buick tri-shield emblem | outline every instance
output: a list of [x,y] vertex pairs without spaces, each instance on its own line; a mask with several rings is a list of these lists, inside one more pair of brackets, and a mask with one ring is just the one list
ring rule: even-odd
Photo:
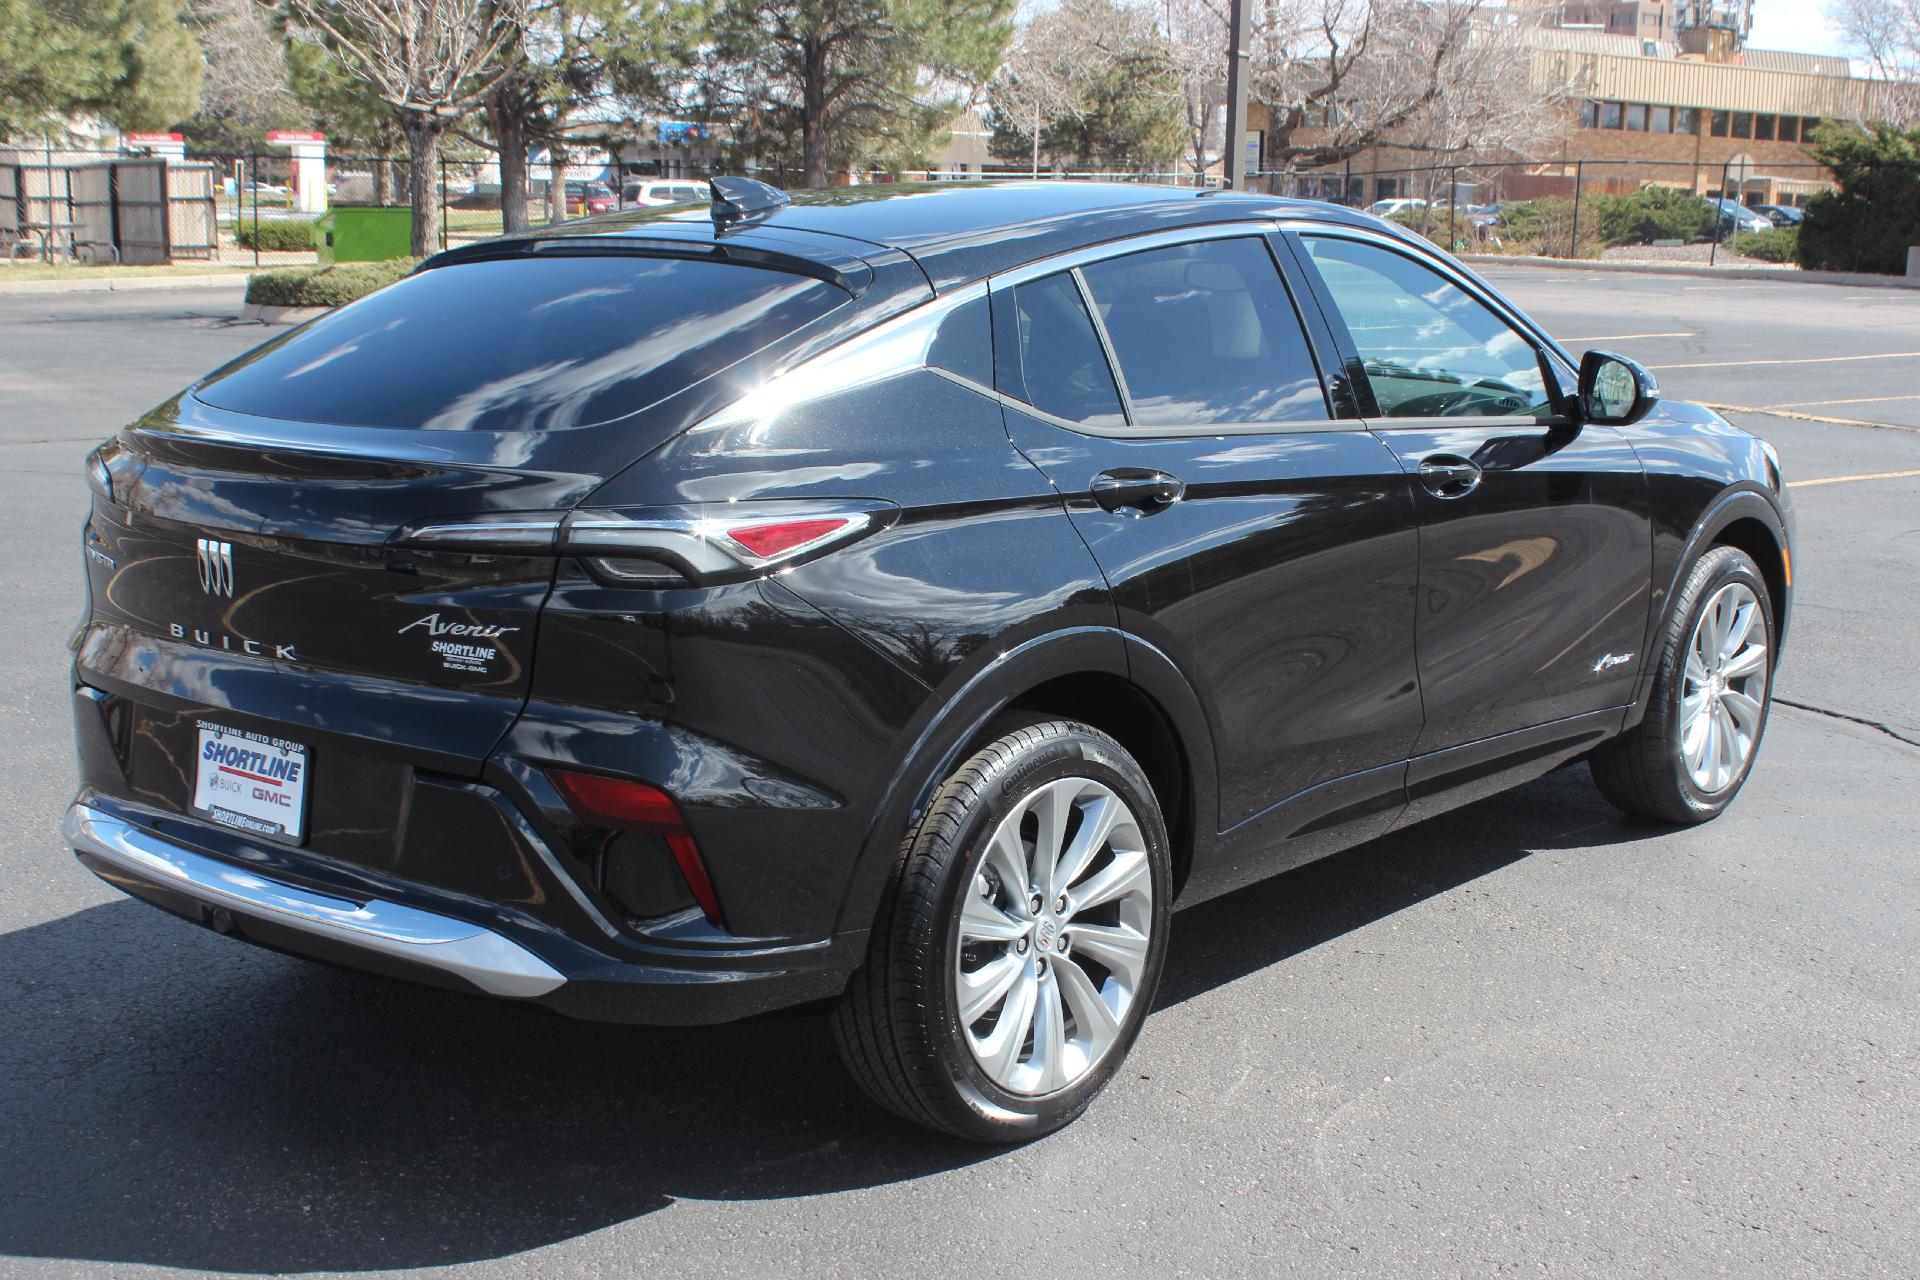
[[197,540],[197,562],[199,581],[203,592],[212,595],[234,596],[234,571],[230,542],[202,538]]

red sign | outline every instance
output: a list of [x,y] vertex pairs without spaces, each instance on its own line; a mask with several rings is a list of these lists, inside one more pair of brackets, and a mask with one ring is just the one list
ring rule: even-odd
[[184,135],[180,133],[152,132],[127,134],[127,142],[134,144],[150,144],[180,142],[184,141]]
[[322,132],[276,130],[266,133],[266,140],[270,143],[325,142],[325,136]]

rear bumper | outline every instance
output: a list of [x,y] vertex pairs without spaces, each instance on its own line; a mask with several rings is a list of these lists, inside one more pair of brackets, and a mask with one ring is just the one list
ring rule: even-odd
[[66,814],[61,833],[86,868],[125,893],[218,932],[285,953],[448,989],[539,1004],[565,1015],[592,1020],[667,1025],[718,1023],[835,996],[842,990],[865,940],[849,937],[811,946],[755,947],[670,955],[611,942],[597,947],[509,909],[384,877],[375,885],[364,872],[282,847],[255,846],[245,837],[85,788]]
[[182,898],[197,905],[209,922],[226,925],[228,916],[275,925],[323,944],[419,966],[453,978],[489,995],[528,999],[550,994],[568,981],[560,971],[525,948],[484,927],[406,905],[376,899],[357,903],[277,881],[165,840],[99,808],[76,802],[68,810],[61,832],[85,864],[103,879],[137,896]]

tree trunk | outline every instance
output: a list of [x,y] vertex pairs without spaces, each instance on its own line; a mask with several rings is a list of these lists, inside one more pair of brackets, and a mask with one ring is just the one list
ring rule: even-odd
[[825,49],[810,40],[805,51],[802,91],[802,131],[804,172],[803,185],[809,188],[823,188],[829,185],[826,95],[827,67]]
[[509,233],[524,231],[529,226],[526,175],[527,171],[527,135],[525,118],[518,109],[519,99],[516,86],[510,81],[497,88],[489,98],[487,112],[498,148],[503,230]]
[[546,194],[547,220],[549,224],[565,220],[567,216],[566,190],[569,155],[565,147],[555,141],[548,146],[549,176]]
[[440,118],[421,112],[410,111],[402,114],[401,123],[407,138],[410,158],[409,193],[413,216],[411,252],[416,258],[439,252],[441,203],[438,185],[440,144],[445,124]]

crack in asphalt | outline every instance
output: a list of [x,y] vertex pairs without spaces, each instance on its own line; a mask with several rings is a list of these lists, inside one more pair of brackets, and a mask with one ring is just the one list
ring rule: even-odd
[[1774,702],[1791,708],[1873,729],[1909,746],[1920,748],[1920,738],[1910,737],[1883,722],[1783,698],[1775,695]]

